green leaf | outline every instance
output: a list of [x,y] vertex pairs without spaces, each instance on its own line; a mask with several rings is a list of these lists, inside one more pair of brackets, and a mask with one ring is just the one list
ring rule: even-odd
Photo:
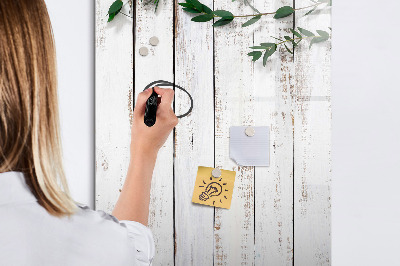
[[277,45],[274,43],[262,43],[258,46],[253,46],[249,48],[254,49],[271,49],[269,48],[273,47]]
[[230,23],[233,21],[234,17],[232,13],[228,11],[224,10],[216,10],[211,13],[218,17],[221,17],[221,19],[220,19],[213,24],[214,27],[217,27],[225,25]]
[[109,17],[107,22],[111,22],[114,18],[115,17],[115,13],[111,13],[110,15],[109,13]]
[[276,51],[277,45],[275,45],[271,47],[270,46],[269,50],[266,50],[263,57],[263,66],[265,66],[268,58]]
[[277,45],[274,43],[261,43],[260,45],[264,47],[269,48]]
[[112,3],[108,11],[108,13],[109,15],[114,14],[114,16],[122,9],[123,3],[121,0],[116,0],[116,1]]
[[191,4],[189,3],[179,3],[177,4],[183,7],[191,8],[195,7]]
[[329,33],[325,31],[321,30],[316,30],[316,31],[320,36],[325,38],[329,38]]
[[317,6],[314,7],[314,8],[310,10],[306,13],[303,15],[306,16],[310,14],[317,9]]
[[276,12],[274,16],[275,19],[278,19],[286,17],[290,15],[295,11],[292,7],[288,6],[284,6],[280,8],[276,11]]
[[251,51],[253,52],[249,52],[248,55],[251,56],[252,56],[262,53],[261,51]]
[[202,11],[202,7],[203,5],[197,0],[186,0],[186,2],[193,5],[194,9],[197,9],[198,11]]
[[284,37],[286,40],[291,42],[294,47],[298,45],[297,44],[290,36],[284,36]]
[[314,33],[311,32],[302,28],[298,27],[298,29],[300,32],[301,33],[306,36],[309,37],[315,36]]
[[211,14],[213,11],[208,7],[203,4],[202,5],[202,11],[208,14]]
[[123,8],[121,8],[117,9],[114,13],[110,13],[109,16],[108,20],[107,21],[107,22],[111,22],[115,17],[121,10]]
[[191,8],[187,7],[189,8],[183,8],[184,11],[191,13],[201,13],[201,12],[195,9]]
[[254,51],[249,53],[248,54],[248,55],[253,57],[252,62],[253,60],[253,62],[258,60],[262,55],[262,52],[260,51]]
[[289,53],[293,54],[293,51],[292,51],[288,48],[286,44],[284,44],[284,45],[286,49]]
[[325,37],[321,37],[317,36],[315,37],[311,40],[309,48],[310,47],[311,49],[311,47],[314,43],[318,43],[323,42],[329,39]]
[[246,27],[253,24],[258,21],[261,17],[261,15],[257,15],[259,16],[255,16],[243,24],[242,23],[242,27]]
[[213,19],[213,15],[209,14],[203,14],[205,15],[200,15],[192,18],[191,20],[195,22],[205,22],[209,21]]
[[159,3],[160,0],[154,0],[155,7],[155,11],[156,13]]
[[293,29],[290,29],[290,30],[296,37],[301,38],[302,38],[302,35]]
[[216,27],[222,26],[230,23],[233,21],[234,17],[222,17],[222,18],[214,23],[213,26]]
[[212,12],[215,16],[221,17],[224,18],[228,18],[232,17],[233,19],[233,14],[231,12],[224,10],[216,10]]

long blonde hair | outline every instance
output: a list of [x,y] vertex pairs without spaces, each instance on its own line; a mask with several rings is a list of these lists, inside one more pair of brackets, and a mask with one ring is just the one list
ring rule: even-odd
[[55,47],[52,28],[46,6],[43,0],[0,0],[0,172],[15,171],[23,172],[27,183],[40,204],[51,214],[57,216],[73,215],[77,207],[70,195],[63,168],[58,107],[57,82]]

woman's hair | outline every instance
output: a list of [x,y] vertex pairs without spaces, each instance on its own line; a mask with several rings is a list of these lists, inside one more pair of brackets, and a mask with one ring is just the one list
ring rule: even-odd
[[15,171],[23,172],[28,185],[40,204],[51,214],[57,216],[71,215],[78,208],[70,195],[63,168],[59,124],[55,46],[51,24],[44,0],[0,0],[0,172]]

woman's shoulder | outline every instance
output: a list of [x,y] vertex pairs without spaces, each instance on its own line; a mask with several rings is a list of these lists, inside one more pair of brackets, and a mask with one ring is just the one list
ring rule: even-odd
[[109,213],[102,210],[94,210],[87,205],[80,203],[75,203],[78,207],[76,211],[73,216],[63,218],[69,221],[72,225],[81,229],[89,231],[95,233],[101,232],[102,236],[108,235],[112,238],[120,238],[121,242],[125,237],[127,241],[129,238],[129,234],[128,229],[125,224],[118,220],[116,217]]
[[78,217],[88,220],[97,221],[101,222],[104,221],[111,221],[117,224],[120,224],[119,220],[114,216],[113,215],[102,210],[95,210],[91,209],[88,205],[81,203],[76,202],[77,207],[78,206],[77,212],[76,210],[75,216]]

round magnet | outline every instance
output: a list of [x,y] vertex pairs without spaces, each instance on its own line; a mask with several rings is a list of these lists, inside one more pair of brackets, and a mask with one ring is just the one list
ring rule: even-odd
[[212,176],[215,178],[219,178],[221,175],[222,174],[220,169],[216,168],[212,170]]
[[155,36],[154,36],[150,38],[149,43],[153,46],[157,46],[159,42],[159,39]]
[[245,134],[250,137],[254,136],[255,133],[255,129],[252,127],[247,127],[245,130]]
[[141,47],[139,50],[139,54],[142,56],[147,56],[148,54],[148,49],[145,47]]

